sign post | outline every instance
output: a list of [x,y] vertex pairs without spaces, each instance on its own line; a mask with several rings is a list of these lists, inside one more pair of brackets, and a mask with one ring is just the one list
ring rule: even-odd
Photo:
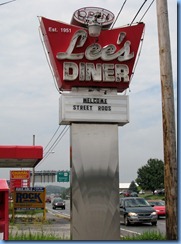
[[[61,91],[59,115],[59,124],[65,125],[70,124],[70,168],[71,172],[70,183],[71,200],[70,204],[71,216],[71,240],[120,240],[119,185],[119,166],[118,143],[118,126],[122,126],[129,123],[129,101],[127,96],[120,94],[128,88],[132,76],[132,72],[145,24],[141,23],[135,25],[108,30],[114,20],[114,14],[109,11],[102,8],[90,7],[79,9],[74,13],[70,24],[41,17],[40,26],[59,90]],[[59,181],[64,180],[64,176],[58,176]]]

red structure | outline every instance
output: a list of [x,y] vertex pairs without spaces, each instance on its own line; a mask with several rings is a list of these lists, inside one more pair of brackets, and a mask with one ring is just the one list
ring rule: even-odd
[[2,145],[4,146],[0,146],[0,168],[28,168],[35,167],[40,161],[43,157],[43,147],[41,146],[14,146]]
[[[59,89],[63,91],[69,91],[74,87],[87,87],[108,88],[117,89],[118,92],[122,92],[129,87],[133,69],[144,28],[144,24],[140,23],[136,25],[129,26],[107,30],[102,29],[99,37],[93,37],[89,35],[87,29],[79,26],[72,25],[42,17],[40,26],[41,30],[50,60],[57,82]],[[81,12],[83,17],[83,12],[78,11],[79,15],[79,19],[74,17],[73,22],[74,24],[81,20]]]
[[0,179],[0,240],[8,240],[9,232],[9,213],[8,209],[9,207],[8,202],[9,188],[6,180],[4,179]]

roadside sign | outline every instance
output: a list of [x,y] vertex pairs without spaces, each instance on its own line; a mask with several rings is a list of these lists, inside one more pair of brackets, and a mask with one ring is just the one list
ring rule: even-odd
[[14,170],[16,171],[12,170],[14,171],[10,171],[10,192],[12,193],[14,190],[14,188],[26,187],[30,187],[30,171],[28,170]]
[[14,221],[14,219],[16,210],[35,210],[42,209],[43,211],[43,220],[47,219],[46,218],[46,214],[45,201],[46,191],[45,187],[18,187],[20,188],[15,188],[13,199],[13,209],[12,216]]
[[46,196],[45,188],[43,187],[23,187],[21,188],[15,188],[14,197],[14,209],[24,209],[28,210],[39,209],[44,209],[45,207],[45,194]]
[[[144,28],[144,24],[140,23],[136,25],[121,27],[113,29],[101,31],[98,42],[89,35],[87,29],[79,26],[67,24],[68,23],[53,20],[41,17],[40,27],[55,76],[59,90],[66,91],[71,91],[73,87],[87,87],[108,88],[117,89],[118,92],[122,92],[128,88],[132,76],[132,72],[136,59]],[[83,14],[80,19],[85,22],[85,15]],[[79,17],[80,18],[80,11],[78,11]],[[102,21],[103,14],[100,19]],[[91,15],[93,16],[91,11],[90,11]]]
[[57,172],[57,182],[69,182],[69,171],[59,171],[61,172]]

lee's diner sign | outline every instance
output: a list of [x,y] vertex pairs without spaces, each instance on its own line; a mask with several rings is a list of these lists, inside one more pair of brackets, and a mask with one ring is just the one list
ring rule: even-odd
[[[138,50],[144,27],[143,22],[136,25],[129,26],[107,30],[102,29],[100,36],[96,38],[89,36],[87,28],[45,18],[41,17],[40,27],[49,56],[50,60],[58,86],[61,91],[70,91],[74,87],[88,87],[109,88],[113,88],[120,92],[122,92],[129,87],[129,83],[131,78],[134,65]],[[84,13],[80,11],[79,12],[80,17],[84,18]],[[85,15],[89,13],[85,11]]]

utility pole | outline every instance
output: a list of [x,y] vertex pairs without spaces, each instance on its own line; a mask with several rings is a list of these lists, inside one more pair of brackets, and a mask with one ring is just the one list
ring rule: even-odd
[[[35,179],[35,167],[33,167],[32,170],[32,187],[34,187]],[[35,135],[33,135],[33,146],[35,146]]]
[[161,85],[162,91],[162,106],[163,128],[164,156],[165,168],[164,176],[165,182],[165,190],[166,212],[166,236],[167,240],[178,240],[178,227],[177,229],[178,224],[177,199],[178,194],[177,189],[177,170],[176,147],[175,120],[174,101],[173,82],[172,71],[171,56],[170,43],[169,28],[168,17],[167,0],[157,0],[156,3],[157,13],[158,35],[159,44],[160,66]]

